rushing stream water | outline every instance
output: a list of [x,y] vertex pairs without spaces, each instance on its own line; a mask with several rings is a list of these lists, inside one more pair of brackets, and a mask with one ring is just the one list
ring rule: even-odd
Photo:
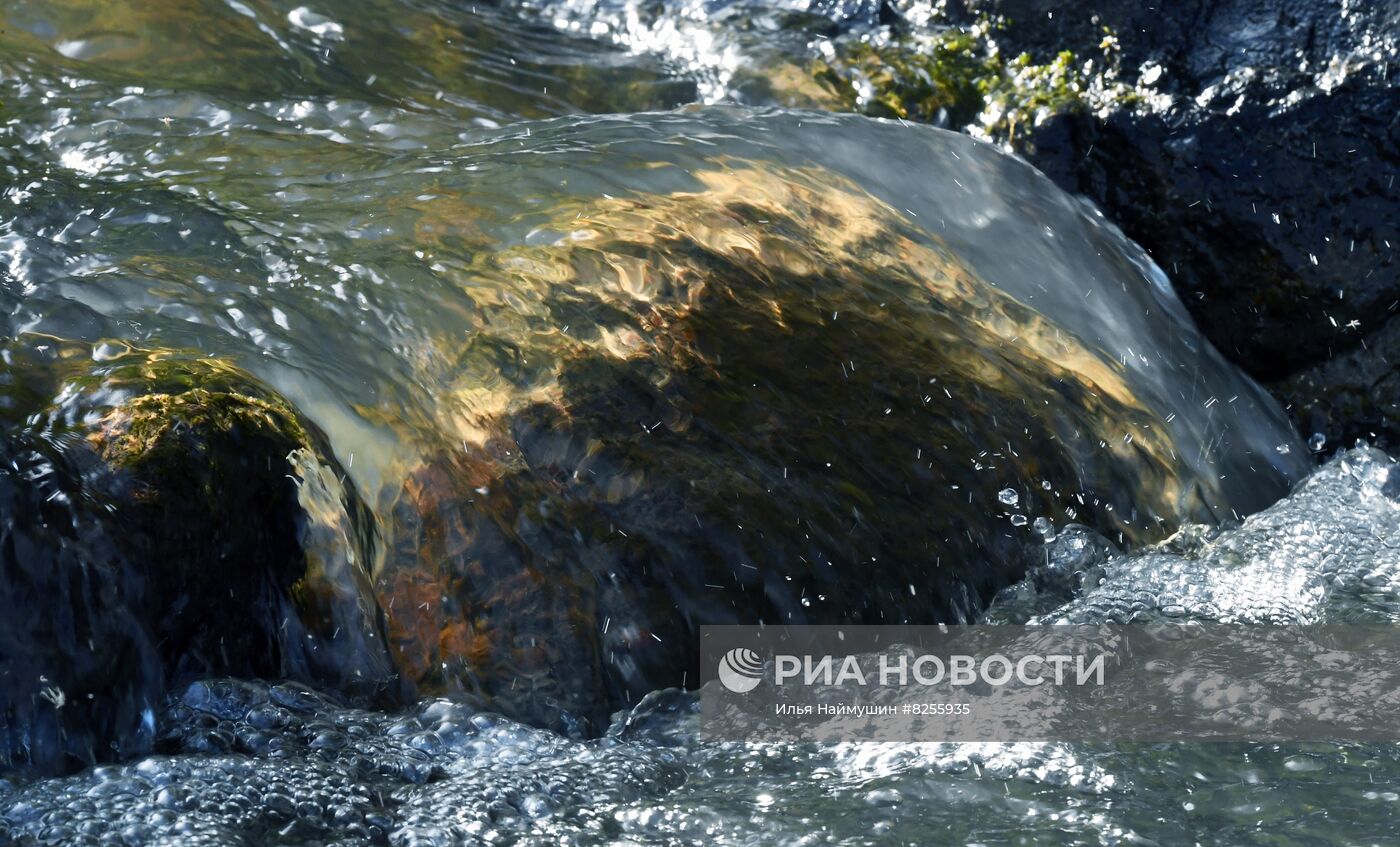
[[[0,842],[142,844],[1380,844],[1395,827],[1400,755],[1385,746],[950,744],[800,746],[708,743],[697,737],[695,627],[728,622],[1134,621],[1159,617],[1266,623],[1393,620],[1400,611],[1400,490],[1382,453],[1353,449],[1317,471],[1276,404],[1199,336],[1161,271],[1097,212],[992,145],[947,131],[850,115],[686,102],[741,99],[745,68],[674,33],[697,8],[646,19],[630,4],[511,5],[373,0],[311,6],[275,0],[14,0],[0,12],[0,508],[0,763]],[[857,3],[759,17],[737,39],[751,45],[789,16],[855,27],[872,13]]]

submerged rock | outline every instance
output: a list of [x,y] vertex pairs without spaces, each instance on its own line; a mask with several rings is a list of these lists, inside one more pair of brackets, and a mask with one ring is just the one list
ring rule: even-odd
[[[58,401],[31,414],[21,431],[8,436],[6,533],[12,541],[0,596],[10,612],[0,624],[10,739],[0,752],[5,761],[51,770],[138,752],[150,744],[152,714],[167,680],[221,672],[314,680],[365,695],[385,687],[390,673],[367,577],[374,527],[356,492],[337,481],[322,440],[290,407],[247,375],[218,362],[130,354],[89,374],[64,376],[82,364],[61,359],[48,368]],[[34,389],[44,368],[32,361],[23,379]],[[11,414],[23,404],[17,384],[10,383]]]
[[[1029,519],[1084,520],[1127,544],[1154,540],[1185,517],[1231,518],[1303,465],[1302,449],[1282,425],[1269,430],[1279,442],[1258,444],[1237,415],[1276,415],[1252,387],[1186,400],[1169,353],[1133,359],[1130,349],[1153,344],[1129,326],[1155,315],[1154,336],[1174,346],[1186,324],[1127,244],[1012,160],[958,136],[882,127],[891,155],[906,142],[967,168],[905,210],[890,206],[851,175],[839,130],[790,131],[815,116],[772,115],[755,118],[825,166],[685,159],[684,186],[662,193],[620,184],[565,195],[547,215],[529,213],[529,234],[478,253],[471,272],[491,293],[484,318],[458,353],[437,352],[453,364],[435,413],[439,432],[456,435],[412,472],[392,508],[393,551],[376,580],[398,666],[426,692],[466,688],[510,714],[559,726],[600,727],[608,712],[646,691],[698,679],[693,646],[701,623],[966,621],[1000,588],[1019,577],[1035,542]],[[1075,286],[1090,278],[1131,292],[1119,326],[1074,329],[1054,318],[1078,313]],[[979,222],[1036,259],[1018,278],[995,249],[972,248],[966,239]],[[1013,183],[1023,175],[1032,181],[978,210],[965,206],[961,180]],[[634,163],[664,174],[678,154],[638,137],[636,153],[613,164],[624,175]],[[1252,449],[1204,457],[1192,446],[1209,429]],[[546,148],[571,149],[586,125],[536,130]],[[1219,367],[1208,348],[1180,346],[1198,376]]]

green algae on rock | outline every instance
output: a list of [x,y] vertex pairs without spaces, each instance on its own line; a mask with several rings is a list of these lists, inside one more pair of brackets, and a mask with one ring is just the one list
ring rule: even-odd
[[970,131],[1000,141],[1011,141],[1048,117],[1063,112],[1127,107],[1138,96],[1131,87],[1119,81],[1114,52],[1117,38],[1105,30],[1098,58],[1080,58],[1071,50],[1062,50],[1047,62],[1037,62],[1029,53],[1005,54],[997,39],[1002,24],[985,17],[972,25],[903,35],[866,34],[833,40],[815,67],[815,77],[840,99],[840,107],[880,117],[907,119]]

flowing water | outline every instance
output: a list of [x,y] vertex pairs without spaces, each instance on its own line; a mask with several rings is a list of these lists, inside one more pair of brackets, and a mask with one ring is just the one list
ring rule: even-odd
[[[1348,452],[1278,505],[1232,530],[1193,528],[1152,552],[1118,559],[1192,521],[1211,528],[1269,507],[1309,472],[1309,456],[1271,400],[1199,338],[1161,271],[1099,215],[1017,160],[961,134],[852,116],[684,103],[743,98],[739,65],[671,48],[709,11],[369,0],[314,7],[286,1],[19,2],[0,9],[0,255],[0,504],[4,504],[0,758],[15,769],[0,785],[0,835],[25,843],[1272,844],[1381,843],[1394,822],[1396,755],[1387,747],[948,745],[797,747],[703,743],[696,735],[694,627],[730,621],[945,621],[991,619],[1131,620],[1158,615],[1252,622],[1391,620],[1398,522],[1386,456]],[[817,28],[879,25],[856,4],[780,9],[735,37],[774,48]],[[206,458],[161,451],[182,437]],[[114,760],[53,781],[35,775]]]
[[[1393,745],[1087,744],[852,744],[817,746],[704,742],[697,737],[696,696],[674,690],[657,692],[617,718],[603,739],[582,741],[527,727],[446,700],[432,700],[394,714],[352,709],[297,685],[214,680],[192,684],[173,697],[160,722],[168,754],[67,778],[17,786],[1,801],[12,836],[41,843],[92,843],[352,844],[387,838],[393,844],[774,844],[1295,845],[1387,843],[1395,824],[1400,755]],[[1046,567],[1101,572],[1101,586],[1048,616],[1099,621],[1154,617],[1255,620],[1283,611],[1308,620],[1395,622],[1400,504],[1390,459],[1361,449],[1338,456],[1289,499],[1225,533],[1186,536],[1159,552],[1112,561],[1106,543],[1074,528],[1049,545]],[[1255,582],[1250,592],[1208,592],[1198,601],[1167,593],[1154,599],[1152,585],[1178,585],[1187,578],[1218,586]],[[1258,574],[1283,557],[1314,589]],[[1008,606],[1038,592],[1028,581],[1003,597]],[[1004,620],[1026,620],[1022,611],[1000,610]]]

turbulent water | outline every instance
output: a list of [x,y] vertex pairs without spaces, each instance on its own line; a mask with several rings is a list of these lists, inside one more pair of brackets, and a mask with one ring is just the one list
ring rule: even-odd
[[[386,838],[392,844],[979,844],[1095,845],[1383,844],[1395,825],[1400,755],[1393,745],[1245,745],[896,744],[805,746],[705,742],[698,737],[695,694],[659,691],[616,719],[604,739],[575,741],[446,701],[428,701],[393,715],[346,708],[299,685],[212,680],[179,691],[160,720],[168,754],[67,778],[15,787],[0,803],[11,837],[42,843],[241,843],[348,844]],[[1240,621],[1278,618],[1395,622],[1400,504],[1392,461],[1375,451],[1357,450],[1339,455],[1282,504],[1212,538],[1191,533],[1158,552],[1111,560],[1105,542],[1071,528],[1048,546],[1046,568],[1063,572],[1060,582],[1041,574],[1004,598],[1003,619],[1026,619],[1025,596],[1062,597],[1075,573],[1095,574],[1095,588],[1043,617],[1097,622],[1158,617]],[[1187,581],[1207,587],[1197,598],[1154,588]],[[1297,576],[1267,580],[1259,572],[1284,560]]]
[[[0,259],[5,579],[28,589],[0,598],[5,761],[54,769],[96,759],[120,761],[40,782],[22,768],[0,783],[0,836],[24,843],[1231,844],[1377,843],[1394,823],[1396,753],[1385,747],[950,745],[795,747],[704,743],[697,735],[690,658],[695,624],[733,619],[968,620],[1001,588],[992,620],[1122,621],[1165,616],[1248,622],[1391,621],[1400,521],[1387,457],[1360,449],[1340,456],[1279,504],[1231,529],[1213,529],[1269,506],[1305,475],[1309,458],[1273,402],[1198,336],[1160,271],[1099,215],[1020,162],[964,135],[859,117],[721,106],[656,112],[696,100],[745,99],[737,64],[669,49],[690,13],[598,4],[500,6],[468,3],[95,2],[10,2],[0,13]],[[266,421],[294,421],[300,447],[271,476],[296,480],[298,594],[183,598],[170,617],[193,616],[218,639],[146,619],[165,573],[129,578],[138,551],[112,539],[143,503],[108,468],[139,440],[143,395],[206,398],[211,384]],[[832,3],[753,19],[748,44],[785,19],[877,26],[876,10]],[[190,679],[218,670],[315,681],[325,695],[297,683]],[[1186,521],[1203,522],[1152,551],[1117,559]],[[207,586],[237,588],[237,568],[222,561]],[[236,652],[271,645],[275,662],[239,662]],[[163,514],[208,521],[200,502]],[[68,761],[38,752],[61,736]]]

